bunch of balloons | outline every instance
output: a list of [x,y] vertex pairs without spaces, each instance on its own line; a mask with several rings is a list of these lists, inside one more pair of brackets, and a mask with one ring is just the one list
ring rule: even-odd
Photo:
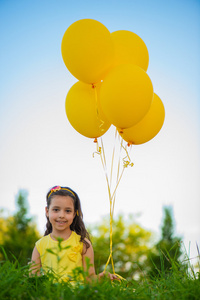
[[152,139],[160,130],[164,122],[165,114],[165,110],[162,102],[158,95],[154,93],[152,82],[146,72],[147,71],[149,59],[148,50],[142,39],[136,34],[130,31],[121,30],[110,33],[108,29],[100,22],[92,19],[83,19],[77,21],[68,27],[63,37],[61,47],[62,57],[67,68],[71,73],[75,77],[79,80],[70,89],[67,95],[65,105],[67,117],[69,121],[76,131],[89,138],[97,138],[101,136],[110,128],[111,124],[115,126],[123,139],[129,144],[142,144]]

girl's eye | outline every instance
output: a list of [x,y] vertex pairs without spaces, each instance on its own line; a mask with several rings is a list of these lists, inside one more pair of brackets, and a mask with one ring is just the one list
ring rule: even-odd
[[72,211],[70,210],[66,210],[67,213],[70,213]]
[[53,211],[57,212],[58,211],[60,210],[58,209],[53,209]]

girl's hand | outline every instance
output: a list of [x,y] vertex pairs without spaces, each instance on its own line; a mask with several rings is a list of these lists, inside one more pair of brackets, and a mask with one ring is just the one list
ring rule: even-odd
[[102,272],[98,274],[98,278],[100,279],[104,277],[106,277],[110,279],[111,280],[119,280],[118,276],[114,274],[108,273],[110,272],[104,273],[106,272]]

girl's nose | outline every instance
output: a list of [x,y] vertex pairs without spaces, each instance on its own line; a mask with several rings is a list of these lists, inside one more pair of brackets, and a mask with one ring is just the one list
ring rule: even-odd
[[65,211],[61,210],[60,211],[59,217],[64,218],[64,212]]

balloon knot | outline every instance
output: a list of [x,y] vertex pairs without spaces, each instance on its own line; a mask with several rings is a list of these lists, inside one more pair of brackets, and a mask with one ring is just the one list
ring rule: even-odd
[[121,135],[123,133],[123,129],[120,129],[119,132]]
[[93,84],[92,83],[92,88],[96,88],[97,87]]
[[95,138],[93,142],[96,143],[97,143],[97,138]]

